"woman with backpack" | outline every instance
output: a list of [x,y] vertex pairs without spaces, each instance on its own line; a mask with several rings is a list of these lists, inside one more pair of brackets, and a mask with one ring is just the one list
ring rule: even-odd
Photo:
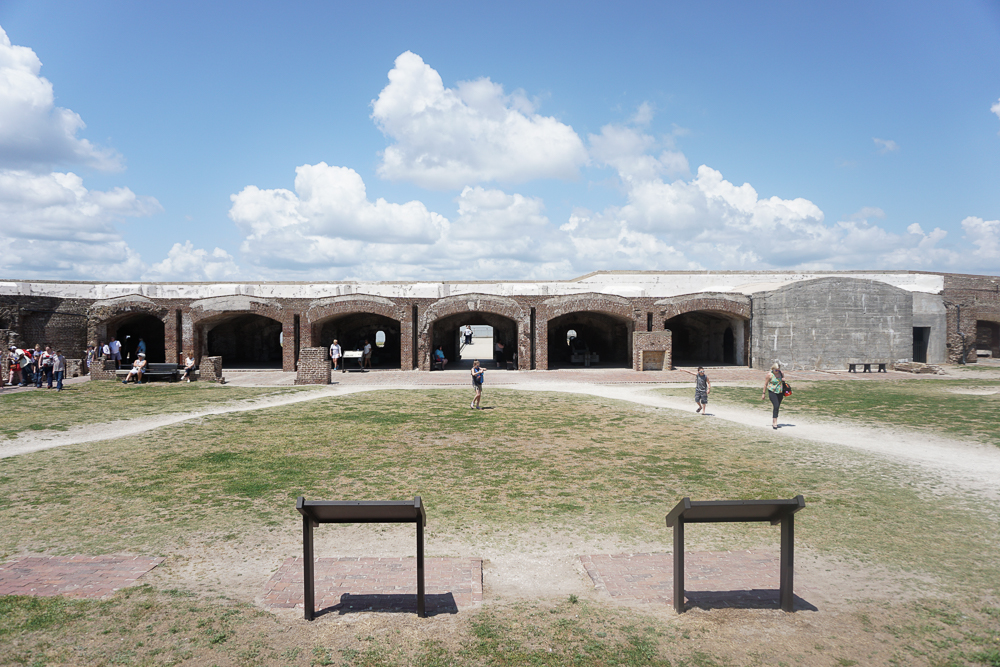
[[782,372],[779,364],[775,361],[766,377],[764,389],[762,392],[762,400],[769,398],[773,408],[772,413],[772,429],[778,429],[778,417],[780,405],[786,390]]

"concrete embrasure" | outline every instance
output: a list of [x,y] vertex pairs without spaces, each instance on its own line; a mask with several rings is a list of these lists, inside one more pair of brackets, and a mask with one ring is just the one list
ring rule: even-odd
[[[416,607],[416,558],[372,558],[344,557],[340,558],[317,558],[315,564],[316,610],[334,607],[344,611],[414,611]],[[483,601],[482,560],[470,558],[425,558],[425,589],[428,613],[448,611],[452,600],[458,609],[467,609]],[[262,604],[268,608],[303,608],[303,561],[301,557],[287,558],[267,583]]]
[[85,598],[102,598],[120,589],[135,585],[139,578],[164,561],[164,559],[132,556],[75,556],[24,557],[0,566],[0,595],[15,595],[48,596],[63,595]]

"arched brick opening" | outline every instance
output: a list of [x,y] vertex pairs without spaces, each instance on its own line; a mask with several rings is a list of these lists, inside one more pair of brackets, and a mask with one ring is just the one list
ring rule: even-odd
[[193,348],[199,361],[205,356],[222,356],[223,368],[250,368],[294,370],[295,343],[291,315],[275,302],[260,298],[240,295],[201,299],[192,303],[188,314],[193,338],[184,344]]
[[[318,299],[309,304],[305,317],[311,342],[306,346],[329,348],[335,338],[344,350],[362,349],[366,337],[373,346],[372,367],[407,369],[412,367],[412,331],[408,309],[399,307],[392,301],[383,297],[365,294],[353,294]],[[380,331],[385,335],[384,346],[377,346],[375,339]]]
[[[494,345],[499,341],[503,346],[501,365],[505,365],[507,361],[518,361],[518,322],[508,317],[488,312],[464,312],[443,317],[433,322],[432,347],[435,351],[440,345],[446,358],[455,363],[460,357],[459,349],[461,342],[460,328],[466,325],[476,326],[483,325],[493,327],[493,338],[488,350],[479,357],[485,368],[493,368],[496,356]],[[463,360],[462,367],[471,366],[473,360],[467,356]],[[456,367],[452,364],[448,367]]]
[[169,311],[148,298],[137,295],[128,296],[94,302],[88,310],[87,344],[93,343],[97,345],[109,342],[113,336],[122,344],[122,360],[135,360],[140,337],[146,344],[147,361],[154,363],[162,363],[166,361],[166,329],[164,319]]
[[283,327],[280,321],[254,313],[227,313],[200,320],[198,326],[201,333],[201,356],[221,356],[224,369],[245,368],[282,369],[283,353],[281,336]]
[[[542,351],[537,360],[537,368],[544,369],[575,367],[591,367],[632,367],[633,335],[638,314],[628,299],[614,295],[587,293],[578,295],[553,297],[543,302],[539,311],[536,338]],[[576,334],[574,343],[568,343],[567,334],[572,330]]]
[[[631,341],[634,328],[634,321],[600,312],[578,311],[551,318],[547,324],[547,356],[549,369],[576,367],[625,368],[632,365]],[[570,331],[574,334],[570,340]]]
[[[344,351],[353,350],[363,350],[366,340],[372,347],[372,367],[400,369],[401,365],[402,329],[399,320],[379,314],[364,312],[355,312],[333,316],[313,324],[314,330],[313,338],[315,345],[328,349],[336,338]],[[376,339],[380,331],[384,337],[384,343],[381,347],[376,344]]]
[[665,329],[671,331],[673,364],[677,366],[716,365],[722,364],[745,365],[749,364],[750,306],[750,297],[736,294],[708,293],[692,295],[684,295],[658,301],[654,304],[660,307]]
[[421,369],[428,370],[431,352],[440,344],[448,360],[458,359],[459,329],[464,324],[493,326],[495,340],[500,340],[505,346],[504,356],[507,361],[516,361],[515,368],[525,368],[530,357],[530,312],[511,298],[480,294],[469,294],[443,298],[429,306],[420,317],[419,332],[419,361]]

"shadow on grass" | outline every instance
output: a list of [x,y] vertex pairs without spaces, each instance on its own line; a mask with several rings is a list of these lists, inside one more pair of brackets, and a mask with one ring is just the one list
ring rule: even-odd
[[[341,615],[364,612],[391,613],[407,613],[416,614],[417,608],[417,596],[413,594],[376,594],[356,595],[347,593],[341,596],[340,603],[317,611],[315,617],[333,613]],[[458,614],[458,607],[451,592],[442,594],[425,594],[425,610],[428,617],[444,614]]]
[[[742,590],[712,591],[685,591],[686,599],[685,609],[696,608],[705,610],[731,608],[750,609],[780,609],[779,589],[744,589]],[[794,594],[793,607],[794,611],[818,611],[818,607]]]

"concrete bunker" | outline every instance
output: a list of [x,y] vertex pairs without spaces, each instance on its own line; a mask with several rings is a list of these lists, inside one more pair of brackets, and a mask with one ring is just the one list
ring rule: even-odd
[[632,367],[632,336],[634,321],[603,312],[587,311],[575,311],[555,317],[548,321],[547,347],[548,369],[576,367]]
[[[518,347],[518,326],[515,320],[500,314],[478,311],[468,311],[445,316],[434,321],[431,325],[431,336],[432,352],[441,346],[445,356],[449,361],[449,368],[455,368],[459,361],[463,326],[492,326],[493,336],[487,354],[481,355],[480,360],[485,367],[493,368],[494,351],[495,343],[500,342],[504,347],[503,356],[505,361],[517,361]],[[462,359],[461,367],[472,368],[472,358]]]
[[665,321],[664,328],[672,332],[672,347],[673,365],[678,366],[689,366],[711,364],[747,365],[747,352],[745,341],[747,326],[746,320],[731,313],[705,310],[686,312],[675,316]]
[[357,312],[332,316],[313,324],[313,339],[320,346],[328,349],[335,338],[344,351],[362,350],[366,340],[372,347],[372,367],[399,369],[401,364],[401,352],[402,334],[401,323],[397,320],[380,314],[365,312]]
[[282,369],[283,354],[282,347],[282,323],[266,316],[249,313],[231,313],[219,315],[202,320],[198,324],[201,342],[201,356],[221,356],[223,365],[227,369],[239,368]]

